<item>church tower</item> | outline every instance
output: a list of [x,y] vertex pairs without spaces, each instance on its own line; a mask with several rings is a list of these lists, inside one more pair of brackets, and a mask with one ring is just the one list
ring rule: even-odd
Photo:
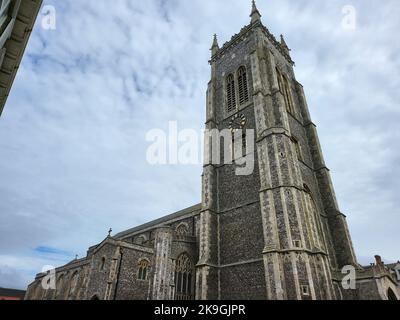
[[[261,15],[253,0],[250,23],[221,48],[215,35],[211,50],[211,77],[207,92],[206,129],[232,132],[234,143],[230,150],[241,148],[245,151],[241,159],[234,154],[232,163],[214,162],[214,155],[225,156],[224,143],[216,147],[206,141],[206,153],[211,157],[205,162],[202,179],[202,206],[200,216],[199,260],[196,267],[196,299],[293,299],[297,300],[314,299],[335,299],[340,297],[339,280],[334,276],[344,266],[357,264],[345,217],[339,210],[328,169],[324,161],[315,126],[311,120],[302,85],[296,80],[289,49],[283,37],[278,41],[261,22]],[[238,169],[245,161],[254,165],[253,170],[244,174],[238,174]],[[231,140],[225,134],[223,140]]]

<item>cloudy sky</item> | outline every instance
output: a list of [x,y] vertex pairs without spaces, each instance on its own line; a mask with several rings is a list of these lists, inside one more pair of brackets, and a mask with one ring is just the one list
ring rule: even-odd
[[[55,1],[45,0],[44,5],[53,5],[56,10],[56,31],[42,28],[43,13],[38,19],[0,123],[0,286],[24,288],[44,265],[59,265],[73,259],[75,255],[84,256],[88,247],[101,241],[110,227],[117,232],[200,202],[201,165],[150,166],[146,161],[146,132],[154,128],[166,129],[170,120],[177,120],[179,128],[202,129],[205,116],[205,92],[210,72],[207,62],[213,33],[218,33],[220,45],[249,23],[250,0],[147,0],[117,0]],[[396,35],[400,27],[400,6],[397,0],[322,1],[308,0],[257,0],[264,24],[277,36],[284,34],[295,61],[297,79],[304,85],[312,117],[317,125],[327,164],[331,171],[341,210],[346,214],[359,260],[363,263],[373,262],[373,254],[381,254],[387,262],[400,260],[398,191],[400,187],[399,151],[400,91],[400,41]],[[343,9],[347,5],[353,6],[357,15],[355,30],[343,27]]]

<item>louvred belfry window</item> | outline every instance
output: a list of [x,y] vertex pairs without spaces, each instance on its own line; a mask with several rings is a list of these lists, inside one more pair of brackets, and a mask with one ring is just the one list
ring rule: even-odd
[[226,84],[227,102],[227,112],[231,112],[236,109],[236,103],[235,88],[235,84],[234,77],[231,73],[227,78],[226,80]]
[[238,73],[238,82],[239,96],[239,100],[240,104],[242,104],[248,102],[249,100],[248,88],[247,83],[247,77],[246,68],[242,66],[242,67],[239,68]]

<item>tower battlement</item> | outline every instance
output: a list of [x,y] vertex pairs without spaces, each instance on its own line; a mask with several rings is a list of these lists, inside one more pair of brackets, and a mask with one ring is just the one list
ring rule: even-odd
[[211,61],[218,60],[220,57],[229,52],[230,49],[242,41],[248,34],[248,33],[253,31],[254,29],[259,28],[266,37],[270,42],[286,59],[289,64],[294,65],[294,63],[287,51],[285,49],[284,45],[276,39],[276,38],[269,30],[261,21],[261,18],[245,26],[241,29],[239,33],[233,35],[230,40],[225,42],[222,47],[217,50],[216,52],[212,54]]

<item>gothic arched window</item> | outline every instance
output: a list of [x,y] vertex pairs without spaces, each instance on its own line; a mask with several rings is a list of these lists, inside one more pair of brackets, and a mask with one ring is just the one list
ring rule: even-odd
[[246,68],[243,66],[238,69],[238,81],[239,99],[239,103],[242,104],[249,101],[249,97],[247,81],[247,77]]
[[137,238],[136,237],[135,244],[142,245],[144,244],[146,240],[145,236],[142,235],[140,236]]
[[292,98],[291,93],[290,84],[286,76],[282,74],[278,68],[276,68],[276,71],[279,89],[282,94],[284,98],[286,109],[288,113],[294,114],[294,110]]
[[79,274],[77,270],[73,275],[71,279],[70,286],[69,295],[70,297],[75,293],[77,286],[79,278]]
[[176,231],[177,235],[188,235],[189,232],[188,227],[186,224],[183,223],[177,226]]
[[194,266],[189,256],[185,252],[178,257],[176,261],[175,270],[175,300],[189,300],[193,299],[193,288],[192,290],[193,282]]
[[105,267],[106,258],[104,257],[102,257],[100,267],[100,271],[103,271]]
[[56,281],[56,291],[55,298],[58,299],[62,299],[62,293],[64,285],[64,274],[61,274]]
[[323,240],[321,236],[322,233],[320,225],[319,216],[318,210],[315,202],[313,198],[310,190],[308,186],[304,184],[304,188],[306,196],[305,199],[305,207],[306,211],[305,212],[308,223],[310,236],[312,240],[315,247],[319,249],[323,249]]
[[140,280],[147,280],[148,275],[150,266],[149,261],[148,261],[144,259],[139,262],[138,277],[136,277]]
[[279,89],[283,94],[282,76],[282,75],[278,68],[276,68],[277,77]]
[[395,301],[397,301],[398,300],[395,294],[391,288],[389,288],[388,291],[388,300]]
[[289,113],[294,114],[293,104],[291,95],[291,91],[289,82],[286,76],[284,75],[282,76],[283,80],[283,93],[285,100],[286,108]]
[[294,137],[292,137],[291,140],[293,143],[295,147],[296,154],[298,159],[302,161],[303,159],[303,157],[301,147],[298,140]]
[[235,83],[234,77],[231,73],[227,78],[226,80],[226,84],[227,104],[227,112],[230,112],[236,109],[236,102]]

